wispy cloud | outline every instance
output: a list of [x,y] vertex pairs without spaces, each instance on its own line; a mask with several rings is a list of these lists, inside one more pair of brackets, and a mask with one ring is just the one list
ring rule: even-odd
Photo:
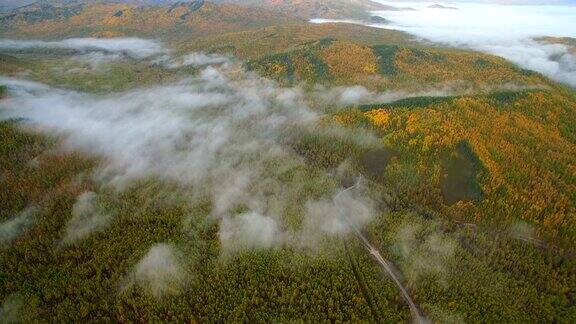
[[32,226],[34,222],[34,213],[37,211],[33,208],[28,208],[23,211],[14,217],[1,223],[0,224],[0,246],[10,243],[16,239]]
[[[310,107],[334,107],[373,102],[387,102],[416,95],[446,95],[450,89],[439,89],[416,93],[400,92],[375,93],[361,87],[318,87],[306,92],[301,87],[283,88],[276,83],[244,70],[240,62],[218,56],[195,55],[191,60],[195,64],[218,64],[205,67],[196,75],[171,84],[106,95],[91,94],[59,89],[37,83],[10,78],[0,78],[0,84],[8,85],[9,99],[0,101],[0,118],[24,118],[27,123],[61,138],[64,148],[86,152],[104,158],[95,176],[100,183],[122,189],[143,178],[157,178],[193,189],[193,199],[206,199],[214,204],[210,216],[220,222],[219,236],[223,247],[228,250],[270,248],[286,245],[311,247],[323,236],[342,235],[350,232],[349,221],[358,227],[364,227],[375,215],[375,205],[361,194],[346,193],[336,201],[335,197],[341,189],[336,183],[326,189],[323,197],[300,197],[303,183],[286,181],[286,174],[300,172],[306,163],[290,143],[294,134],[306,133],[348,141],[359,147],[373,147],[379,143],[373,135],[361,130],[349,132],[339,128],[322,128],[317,124],[324,110]],[[63,238],[63,243],[74,243],[98,231],[104,230],[113,218],[99,208],[97,194],[89,192],[80,196],[75,204]],[[288,228],[285,215],[295,199],[299,199],[300,228]],[[345,209],[351,218],[345,222],[339,213]]]
[[89,38],[71,38],[58,41],[24,40],[0,39],[0,50],[7,51],[27,51],[50,50],[68,50],[76,53],[83,54],[97,52],[110,54],[123,55],[128,57],[140,59],[147,58],[166,53],[168,51],[157,41],[138,38],[113,38],[109,39]]
[[110,215],[100,212],[97,206],[97,194],[90,192],[86,192],[79,196],[72,209],[72,216],[69,221],[68,221],[63,239],[63,244],[71,244],[85,238],[96,231],[103,230],[109,222],[111,218]]
[[[286,138],[295,128],[312,127],[320,116],[307,106],[303,91],[297,88],[280,88],[273,82],[244,71],[239,64],[226,64],[219,68],[207,67],[196,76],[170,85],[141,89],[113,95],[95,95],[52,88],[41,84],[6,78],[0,79],[0,83],[8,85],[10,98],[0,102],[0,118],[21,117],[42,130],[61,137],[65,148],[87,152],[104,157],[105,161],[95,176],[103,183],[121,188],[130,184],[131,180],[154,177],[194,188],[195,196],[209,198],[214,204],[212,216],[221,221],[221,238],[226,248],[240,241],[245,248],[268,248],[277,244],[285,206],[292,197],[285,190],[281,175],[303,165],[303,161],[286,143]],[[73,242],[103,228],[110,218],[98,211],[95,194],[87,193],[79,197],[66,231],[64,241]],[[237,212],[239,207],[248,211]]]
[[218,64],[227,62],[231,59],[228,57],[216,54],[192,53],[193,54],[188,54],[183,57],[181,64],[185,66],[189,65],[198,66],[203,66],[207,65]]
[[255,248],[269,248],[277,246],[282,243],[281,232],[277,220],[269,216],[262,215],[255,212],[248,212],[232,217],[224,219],[220,225],[219,236],[223,245],[232,249]]
[[179,294],[185,286],[188,279],[189,275],[182,263],[175,247],[172,245],[164,243],[160,243],[151,247],[150,249],[134,267],[125,280],[122,291],[127,291],[136,286],[141,288],[148,293],[157,298],[163,297],[167,295],[172,295]]

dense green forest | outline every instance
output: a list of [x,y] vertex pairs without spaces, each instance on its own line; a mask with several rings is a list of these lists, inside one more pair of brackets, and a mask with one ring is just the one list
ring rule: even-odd
[[[205,221],[211,204],[189,205],[184,198],[174,201],[166,197],[180,191],[169,184],[145,181],[120,194],[105,191],[98,193],[97,209],[114,214],[114,220],[106,230],[92,235],[77,244],[63,246],[58,243],[79,195],[88,190],[98,190],[88,177],[79,181],[78,176],[93,169],[97,161],[75,154],[43,156],[35,167],[26,162],[53,144],[35,135],[24,134],[14,128],[14,122],[4,122],[2,126],[3,185],[1,190],[3,219],[22,210],[33,213],[33,223],[21,222],[18,226],[27,230],[2,251],[2,291],[5,311],[26,320],[45,318],[65,321],[94,319],[133,320],[219,321],[223,320],[282,321],[301,319],[313,321],[332,320],[408,321],[409,313],[393,284],[374,263],[353,235],[327,240],[312,250],[287,248],[244,252],[225,257],[216,234],[218,224]],[[576,277],[574,260],[517,238],[512,231],[472,226],[446,220],[437,213],[408,204],[391,193],[380,193],[388,206],[366,230],[367,235],[402,271],[415,299],[429,318],[439,321],[550,321],[569,322],[575,315],[572,298]],[[122,287],[134,265],[160,241],[180,251],[186,280],[175,279],[168,291],[155,292],[145,285]],[[316,168],[322,168],[321,156],[327,161],[336,161],[348,150],[345,144],[327,147],[323,138],[306,139],[310,158],[319,161]]]

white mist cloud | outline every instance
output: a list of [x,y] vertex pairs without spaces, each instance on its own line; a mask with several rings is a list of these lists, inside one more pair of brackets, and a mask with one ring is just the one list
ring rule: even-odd
[[350,233],[357,229],[361,229],[371,221],[375,216],[375,210],[374,201],[364,196],[361,188],[357,188],[357,186],[344,190],[335,195],[332,199],[327,199],[315,201],[308,201],[306,204],[306,213],[302,230],[295,236],[299,238],[299,245],[310,246],[314,246],[318,244],[317,240],[322,238],[323,235],[336,236]]
[[218,65],[226,63],[230,63],[233,59],[232,57],[216,54],[195,53],[191,53],[185,55],[181,57],[174,57],[168,54],[161,56],[152,61],[153,63],[165,66],[169,68],[174,69],[180,68],[186,66],[205,67],[209,65]]
[[[293,153],[282,141],[291,128],[314,124],[318,116],[304,104],[299,89],[278,88],[275,83],[244,72],[238,65],[228,64],[219,70],[212,67],[205,68],[199,75],[171,85],[136,90],[115,95],[96,95],[56,89],[35,83],[7,78],[0,79],[0,83],[8,85],[10,98],[0,102],[0,118],[23,118],[40,129],[63,138],[63,147],[102,156],[106,160],[95,177],[106,183],[121,188],[135,179],[155,177],[192,187],[199,197],[207,197],[214,202],[214,216],[225,222],[234,216],[233,209],[244,206],[261,215],[277,200],[282,200],[282,186],[278,173],[302,165],[301,158]],[[104,226],[107,218],[92,209],[95,197],[92,193],[79,200],[63,241],[79,239]],[[245,223],[239,222],[239,233],[247,233]],[[254,219],[242,215],[238,218],[250,224]],[[276,188],[277,196],[265,192],[270,187]],[[256,240],[248,237],[247,241],[251,247]],[[264,246],[271,245],[264,240]]]
[[136,38],[113,38],[109,39],[89,38],[71,38],[58,41],[22,40],[0,39],[0,50],[17,51],[39,50],[48,49],[62,49],[76,51],[81,53],[102,52],[110,54],[118,54],[138,59],[148,58],[157,55],[167,53],[166,49],[158,41]]
[[[516,5],[571,5],[575,4],[573,0],[452,0],[448,2],[448,4],[463,3],[480,3],[493,4]],[[394,3],[399,4],[414,3],[414,1],[406,0],[408,1],[400,0],[384,1],[374,0],[382,3]],[[422,1],[418,3],[437,4],[440,2],[428,1]]]
[[[283,244],[292,244],[292,240],[285,240],[283,218],[287,209],[302,189],[295,184],[289,189],[281,176],[301,167],[305,162],[287,143],[287,139],[298,130],[318,131],[318,114],[308,107],[309,95],[316,96],[320,90],[306,94],[301,88],[282,88],[273,82],[244,71],[239,63],[228,62],[218,68],[206,67],[197,75],[172,84],[107,95],[90,94],[53,88],[41,84],[9,78],[0,78],[0,84],[6,84],[9,90],[9,98],[0,102],[0,118],[24,118],[25,122],[62,139],[64,148],[85,152],[102,157],[104,161],[94,177],[102,183],[122,189],[136,179],[155,177],[193,189],[194,199],[209,199],[213,205],[211,216],[221,222],[220,237],[224,247],[269,248]],[[291,233],[294,237],[321,235],[337,235],[348,233],[338,215],[339,210],[347,210],[356,224],[361,228],[372,217],[371,204],[360,197],[343,195],[343,202],[326,201],[310,202],[306,205],[302,233]],[[64,242],[74,242],[104,228],[111,218],[99,210],[95,193],[87,193],[78,198],[65,234]],[[339,103],[347,104],[361,99],[367,92],[361,88],[326,90],[341,93]],[[361,145],[376,140],[361,132],[345,133],[337,129],[324,130],[328,136],[350,136]],[[378,94],[370,94],[370,98],[376,98]]]
[[97,96],[48,88],[41,85],[9,79],[0,80],[14,91],[15,96],[1,103],[4,117],[23,117],[43,128],[64,135],[71,135],[65,139],[66,146],[109,157],[111,162],[102,170],[101,175],[113,182],[120,183],[126,180],[156,175],[179,182],[206,185],[205,181],[227,179],[244,165],[246,169],[258,170],[258,163],[266,159],[284,155],[283,148],[276,142],[283,128],[293,124],[307,123],[315,119],[315,114],[308,109],[283,104],[278,98],[286,90],[274,88],[271,82],[254,78],[230,80],[222,73],[212,68],[207,68],[197,77],[174,85],[138,90],[112,96]]
[[[575,57],[565,45],[543,44],[532,39],[545,36],[564,37],[576,37],[576,7],[572,6],[548,5],[507,5],[480,3],[439,3],[448,6],[458,7],[458,10],[451,10],[432,8],[428,7],[435,2],[404,3],[415,10],[405,11],[384,11],[376,13],[392,22],[385,27],[405,31],[427,40],[444,43],[455,46],[470,48],[501,56],[525,68],[540,72],[558,81],[576,86],[576,72]],[[378,1],[388,5],[387,1]]]
[[5,323],[27,323],[32,322],[36,319],[38,314],[36,307],[32,306],[28,299],[25,298],[22,294],[18,293],[13,293],[4,297],[4,299],[0,307],[0,322]]
[[373,94],[369,90],[362,86],[353,86],[351,87],[337,87],[332,89],[328,91],[322,91],[319,93],[324,94],[323,99],[328,102],[332,101],[337,104],[344,105],[349,105],[369,101]]
[[108,224],[111,218],[110,215],[100,213],[96,205],[97,195],[92,192],[86,192],[79,196],[76,202],[73,206],[71,219],[68,221],[63,239],[63,243],[71,243],[76,242],[86,237],[96,231],[103,230]]
[[232,217],[227,217],[222,220],[220,227],[219,236],[222,243],[228,250],[232,250],[244,248],[270,248],[283,242],[280,237],[281,233],[276,220],[274,218],[253,212],[249,212]]
[[0,244],[2,245],[10,243],[16,239],[34,224],[34,220],[33,216],[36,211],[32,208],[28,208],[16,216],[4,222],[0,223]]
[[[369,90],[362,86],[338,87],[326,88],[318,85],[314,91],[315,98],[320,100],[323,105],[334,105],[338,107],[346,107],[351,105],[379,103],[377,104],[388,103],[407,98],[425,96],[440,97],[449,96],[471,92],[472,90],[461,89],[455,90],[458,87],[446,86],[437,88],[425,89],[418,91],[404,91],[402,90],[377,92]],[[498,89],[511,87],[513,85],[499,85]]]
[[93,70],[100,69],[104,64],[115,61],[119,61],[125,58],[120,54],[115,53],[111,54],[104,53],[100,52],[92,52],[85,54],[79,55],[74,57],[74,61],[75,60],[79,62],[88,64]]
[[522,90],[538,88],[538,86],[532,87],[525,86],[512,83],[505,83],[492,86],[479,87],[470,87],[463,82],[446,82],[442,86],[426,87],[420,89],[416,91],[398,90],[380,91],[371,91],[362,86],[355,86],[345,87],[341,86],[328,88],[321,86],[316,86],[312,92],[314,97],[322,105],[348,108],[350,105],[377,104],[389,103],[407,98],[420,97],[441,97],[476,94],[484,92],[491,92],[497,90]]
[[420,282],[421,279],[427,276],[433,276],[442,282],[448,272],[456,251],[457,243],[452,237],[443,234],[437,229],[437,225],[432,222],[424,222],[404,221],[402,225],[397,229],[394,239],[393,250],[400,259],[400,264],[404,275],[409,282],[413,283]]
[[168,295],[172,295],[180,293],[187,281],[189,276],[178,256],[176,248],[169,244],[161,243],[153,246],[141,260],[136,265],[127,278],[123,290],[128,290],[134,286],[139,286],[154,297],[159,298]]
[[183,57],[182,65],[204,66],[206,65],[219,64],[227,62],[231,59],[228,57],[216,54],[192,53],[193,54],[188,54]]
[[512,237],[520,240],[528,241],[531,241],[535,236],[535,230],[532,226],[525,222],[521,221],[517,221],[511,226],[510,230],[509,230]]

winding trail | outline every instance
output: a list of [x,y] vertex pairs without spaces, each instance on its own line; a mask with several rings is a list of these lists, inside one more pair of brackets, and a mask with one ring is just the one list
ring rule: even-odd
[[362,242],[364,246],[371,255],[398,287],[402,296],[409,307],[413,318],[414,323],[421,324],[426,323],[425,319],[411,297],[408,291],[392,268],[391,262],[383,258],[377,248],[373,246],[357,227],[351,222],[349,216],[344,211],[347,209],[341,205],[341,198],[343,194],[356,188],[360,185],[361,179],[359,179],[356,184],[340,192],[334,197],[334,201],[337,206],[341,207],[340,209],[342,218],[354,231],[356,235]]

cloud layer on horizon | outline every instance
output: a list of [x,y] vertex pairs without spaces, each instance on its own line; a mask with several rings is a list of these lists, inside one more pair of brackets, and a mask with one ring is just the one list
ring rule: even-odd
[[[456,7],[457,10],[430,8],[431,2],[404,3],[415,10],[405,11],[382,11],[377,14],[391,21],[385,28],[390,28],[405,31],[423,39],[448,44],[453,46],[469,48],[501,56],[521,66],[544,74],[558,81],[576,86],[576,57],[567,46],[559,44],[548,44],[537,41],[533,38],[549,36],[556,37],[576,37],[576,7],[549,5],[505,5],[478,3],[439,3],[447,6]],[[384,3],[390,2],[378,1]]]
[[[368,24],[375,27],[405,31],[424,41],[430,41],[485,52],[503,57],[520,66],[543,74],[555,80],[576,87],[576,56],[573,48],[562,44],[553,44],[540,41],[536,38],[549,36],[554,37],[576,37],[576,6],[548,5],[505,5],[482,2],[397,2],[377,0],[376,1],[387,5],[408,7],[416,10],[380,11],[373,13],[388,20],[390,24]],[[312,21],[320,23],[335,21],[316,19]],[[439,4],[448,8],[430,7]]]

